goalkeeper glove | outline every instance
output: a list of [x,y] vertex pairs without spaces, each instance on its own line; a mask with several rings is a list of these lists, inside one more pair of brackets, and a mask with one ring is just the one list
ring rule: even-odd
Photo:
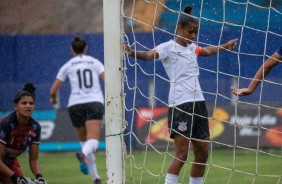
[[43,177],[41,174],[37,174],[36,177],[37,178],[33,181],[37,184],[47,184],[47,182]]
[[10,177],[10,178],[13,184],[28,184],[28,181],[26,180],[27,179],[22,176],[20,176],[16,174],[15,174]]

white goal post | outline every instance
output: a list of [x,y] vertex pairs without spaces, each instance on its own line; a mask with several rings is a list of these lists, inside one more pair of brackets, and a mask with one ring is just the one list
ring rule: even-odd
[[121,13],[123,0],[103,0],[104,33],[104,56],[105,72],[105,82],[105,109],[106,143],[106,152],[107,160],[106,158],[107,172],[107,183],[115,183],[123,184],[124,182],[125,172],[123,152],[123,122],[125,122],[124,113],[122,94],[123,94],[122,73],[122,43],[123,23]]
[[[208,161],[204,164],[206,168],[202,183],[251,183],[255,184],[270,183],[281,184],[282,178],[281,162],[282,156],[282,97],[278,91],[282,91],[281,67],[266,77],[253,94],[246,97],[235,96],[230,89],[230,85],[239,88],[248,86],[259,67],[266,60],[281,47],[282,39],[282,3],[278,0],[157,0],[103,0],[105,87],[106,163],[107,173],[106,183],[110,184],[141,183],[164,184],[171,161],[176,158],[175,153],[175,146],[172,139],[170,139],[168,118],[169,108],[167,101],[171,83],[177,83],[170,80],[163,66],[163,61],[155,60],[144,62],[123,52],[123,44],[128,44],[133,51],[148,51],[163,43],[176,38],[179,34],[177,30],[179,19],[183,13],[183,8],[190,4],[193,8],[192,14],[198,21],[199,29],[194,43],[202,47],[221,45],[229,40],[237,38],[239,42],[233,51],[225,50],[211,57],[199,57],[197,60],[200,76],[199,80],[209,114],[208,118],[210,134]],[[185,184],[189,183],[192,164],[202,164],[194,161],[193,147],[191,146],[180,173],[177,177],[177,183]],[[169,57],[175,57],[177,62],[179,55]],[[181,120],[178,125],[183,125]]]

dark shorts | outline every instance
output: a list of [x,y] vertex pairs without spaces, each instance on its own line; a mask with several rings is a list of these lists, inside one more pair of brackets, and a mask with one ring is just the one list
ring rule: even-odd
[[170,107],[168,113],[168,124],[170,133],[170,137],[173,139],[176,134],[185,136],[190,138],[194,138],[201,139],[207,137],[209,137],[208,116],[208,112],[205,103],[205,101],[201,101],[197,102],[188,102],[174,107]]
[[73,125],[73,126],[78,128],[81,127],[85,126],[85,122],[88,120],[101,120],[103,119],[104,111],[104,106],[102,103],[98,102],[90,102],[92,103],[81,104],[75,105],[68,107],[68,112]]

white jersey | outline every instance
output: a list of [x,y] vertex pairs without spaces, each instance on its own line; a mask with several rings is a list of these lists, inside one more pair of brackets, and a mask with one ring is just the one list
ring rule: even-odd
[[188,102],[201,101],[205,100],[202,93],[198,78],[199,76],[199,69],[197,61],[197,55],[196,53],[200,47],[193,43],[186,46],[186,47],[182,46],[171,39],[170,41],[163,43],[159,45],[155,48],[159,55],[159,59],[161,60],[167,74],[170,80],[170,89],[169,93],[168,102],[170,107],[182,104]]
[[61,67],[58,73],[56,78],[61,81],[64,82],[68,76],[70,82],[71,88],[71,92],[68,103],[68,107],[73,105],[86,103],[93,102],[99,102],[104,103],[104,97],[100,85],[99,76],[104,70],[104,65],[98,60],[90,56],[86,55],[78,55],[70,60]]

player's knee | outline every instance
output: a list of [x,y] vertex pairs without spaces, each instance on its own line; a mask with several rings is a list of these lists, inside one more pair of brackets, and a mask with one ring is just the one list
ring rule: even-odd
[[182,151],[176,153],[176,158],[182,161],[186,161],[187,160],[188,152],[189,151],[185,151],[181,152]]
[[208,151],[203,151],[205,150],[201,151],[200,151],[195,154],[195,158],[196,162],[205,163],[207,162],[208,158]]

